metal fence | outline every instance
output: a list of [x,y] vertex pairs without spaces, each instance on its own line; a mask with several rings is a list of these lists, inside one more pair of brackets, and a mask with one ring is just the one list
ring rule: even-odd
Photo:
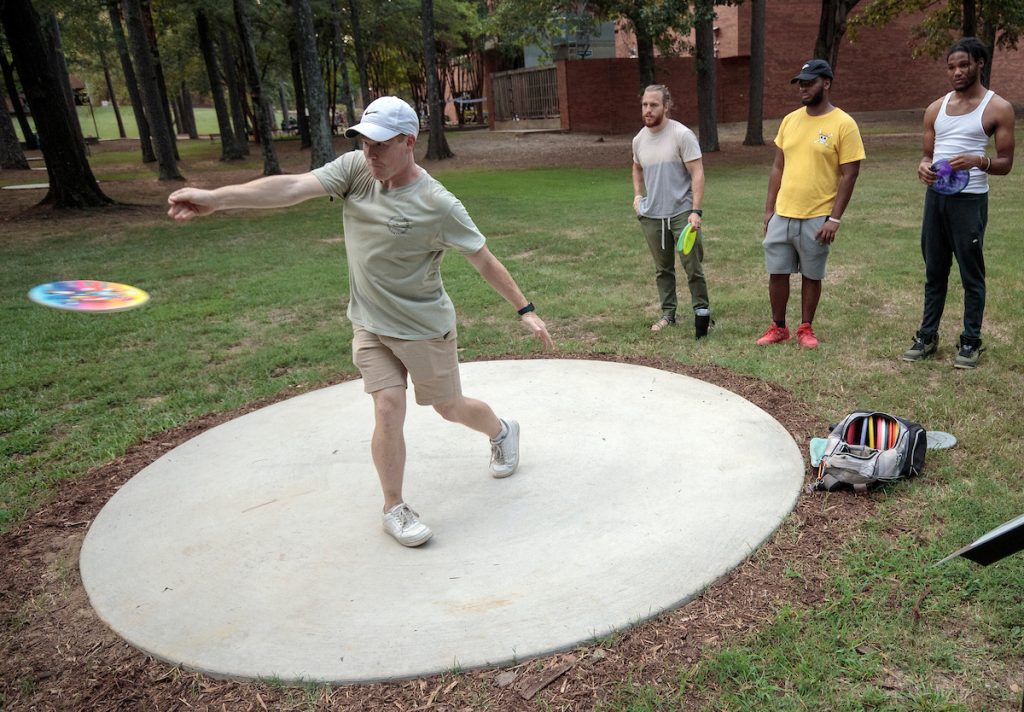
[[492,85],[495,107],[495,121],[501,121],[558,118],[559,114],[557,71],[556,67],[541,67],[496,73],[492,75]]

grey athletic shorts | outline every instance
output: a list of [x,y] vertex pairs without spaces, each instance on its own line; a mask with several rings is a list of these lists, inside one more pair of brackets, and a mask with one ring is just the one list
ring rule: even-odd
[[831,246],[823,244],[814,238],[828,216],[823,216],[805,219],[788,218],[775,214],[770,219],[763,243],[766,269],[769,274],[787,274],[800,273],[809,279],[820,280],[824,278],[826,265]]

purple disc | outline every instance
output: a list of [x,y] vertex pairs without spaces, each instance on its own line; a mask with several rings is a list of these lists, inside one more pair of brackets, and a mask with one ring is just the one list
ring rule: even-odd
[[948,160],[943,159],[932,164],[931,170],[937,174],[936,180],[928,187],[936,192],[945,195],[952,195],[961,192],[967,185],[970,178],[968,170],[953,170]]

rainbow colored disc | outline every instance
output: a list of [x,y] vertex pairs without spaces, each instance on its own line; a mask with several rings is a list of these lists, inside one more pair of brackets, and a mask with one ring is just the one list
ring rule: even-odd
[[28,293],[29,299],[38,304],[64,310],[88,312],[104,312],[121,311],[136,308],[146,303],[150,298],[148,293],[131,285],[95,280],[70,280],[41,284],[31,289]]
[[694,245],[699,231],[693,228],[692,224],[687,224],[677,240],[676,249],[688,256]]

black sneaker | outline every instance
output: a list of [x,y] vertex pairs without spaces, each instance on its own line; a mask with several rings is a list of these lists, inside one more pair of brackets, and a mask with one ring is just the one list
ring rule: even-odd
[[937,339],[933,338],[932,340],[927,342],[923,340],[918,336],[915,336],[913,343],[909,349],[902,354],[902,360],[912,362],[920,361],[930,357],[936,353],[937,349]]
[[977,367],[980,355],[984,348],[980,342],[976,344],[971,343],[967,343],[961,340],[959,346],[959,351],[954,361],[954,367],[964,369],[972,369]]

